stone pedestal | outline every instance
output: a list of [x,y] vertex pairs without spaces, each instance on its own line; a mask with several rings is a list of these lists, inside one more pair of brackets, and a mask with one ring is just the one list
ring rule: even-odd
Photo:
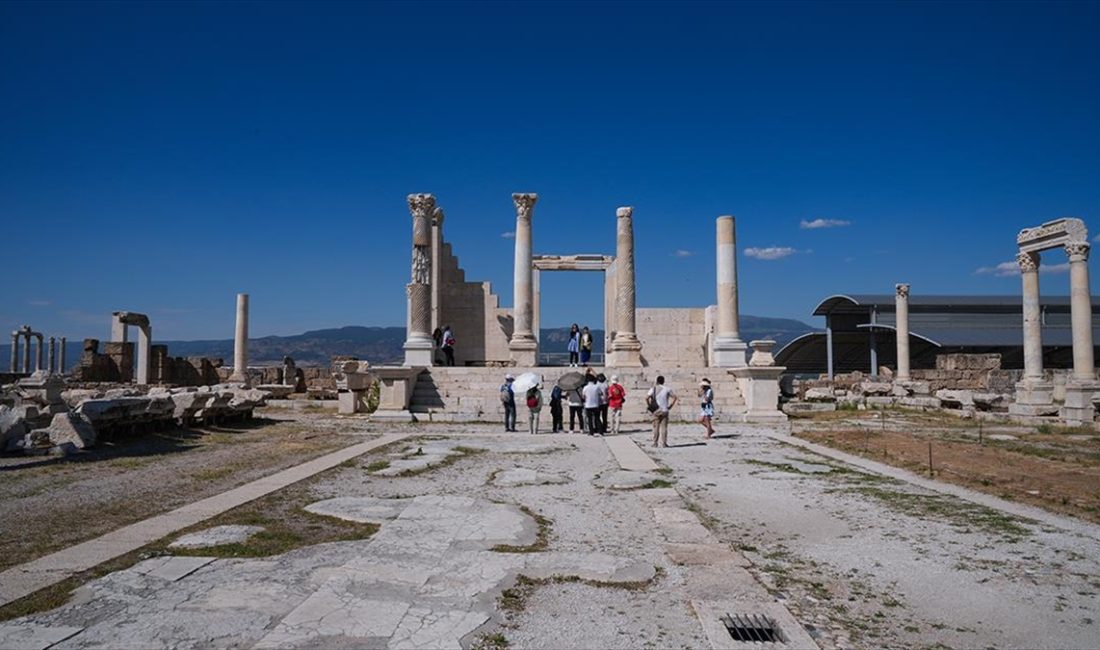
[[370,365],[367,361],[349,360],[335,363],[331,369],[338,393],[338,413],[344,415],[368,412],[368,394],[373,381]]
[[1100,382],[1093,380],[1081,380],[1074,378],[1067,381],[1065,388],[1065,401],[1058,414],[1064,423],[1070,426],[1092,426],[1095,416],[1095,409],[1093,403],[1093,398],[1100,390]]
[[636,334],[636,296],[634,242],[631,207],[619,207],[617,211],[616,280],[616,334],[610,349],[609,364],[618,367],[642,367],[641,356],[642,345]]
[[384,421],[407,422],[417,421],[415,416],[409,411],[409,407],[416,381],[423,368],[391,367],[374,367],[372,372],[380,387],[378,408],[370,417],[371,421]]
[[746,405],[744,421],[756,423],[772,423],[785,422],[789,417],[779,409],[779,398],[780,394],[779,377],[787,368],[780,366],[775,366],[772,351],[776,342],[765,340],[757,340],[750,343],[754,351],[753,355],[746,367],[733,369],[729,371],[737,380]]

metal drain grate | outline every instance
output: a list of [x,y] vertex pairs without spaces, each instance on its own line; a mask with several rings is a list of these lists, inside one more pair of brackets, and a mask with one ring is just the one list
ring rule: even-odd
[[785,642],[776,624],[770,617],[752,614],[747,615],[735,614],[727,614],[719,618],[733,639],[740,642],[779,643]]

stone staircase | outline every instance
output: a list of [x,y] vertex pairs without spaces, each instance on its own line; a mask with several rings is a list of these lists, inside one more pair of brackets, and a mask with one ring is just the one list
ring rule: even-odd
[[[549,428],[550,419],[548,402],[550,390],[559,376],[573,369],[560,367],[522,368],[432,367],[421,373],[414,388],[410,409],[420,421],[458,422],[503,421],[503,408],[499,401],[499,389],[507,373],[518,375],[530,371],[544,376],[544,399],[547,403],[543,413],[543,421]],[[615,369],[593,368],[597,373],[616,374],[627,391],[623,417],[624,422],[642,422],[651,419],[645,408],[644,397],[658,374],[665,374],[666,384],[679,396],[679,404],[671,411],[673,421],[692,421],[698,418],[699,405],[696,395],[699,379],[706,377],[711,381],[715,396],[714,402],[718,421],[738,421],[747,409],[735,378],[722,368],[682,368],[660,371],[649,369]],[[522,421],[526,407],[518,399],[518,415]]]

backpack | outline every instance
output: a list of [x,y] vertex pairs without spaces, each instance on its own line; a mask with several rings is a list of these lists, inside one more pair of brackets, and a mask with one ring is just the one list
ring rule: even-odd
[[646,407],[648,412],[655,413],[659,408],[656,398],[656,393],[659,387],[654,386],[646,396]]
[[527,406],[530,408],[536,408],[538,405],[538,401],[537,397],[533,396],[527,396]]
[[453,336],[448,336],[444,341],[444,345],[449,347],[453,347],[455,344],[455,340]]

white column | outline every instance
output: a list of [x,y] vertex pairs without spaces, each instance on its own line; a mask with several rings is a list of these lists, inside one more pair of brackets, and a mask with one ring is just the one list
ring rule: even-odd
[[[137,385],[147,385],[149,382],[149,377],[152,360],[151,357],[151,325],[144,325],[138,327],[138,334],[136,379]],[[245,329],[247,337],[247,295],[246,297]],[[236,362],[238,352],[235,344],[235,360]],[[248,361],[245,361],[245,367]]]
[[438,209],[433,194],[409,194],[407,199],[413,223],[413,235],[411,281],[407,286],[408,331],[405,345],[405,366],[432,366],[434,345],[431,335],[432,309],[431,282],[432,269],[431,248],[431,223]]
[[[249,309],[249,294],[239,293],[236,299],[236,317],[234,347],[234,370],[228,381],[237,382],[248,382],[248,360],[247,349]],[[140,378],[138,383],[143,383]]]
[[59,353],[58,355],[59,359],[58,370],[59,374],[65,375],[66,369],[66,337],[60,337],[59,348]]
[[48,347],[47,364],[46,368],[49,375],[55,374],[55,363],[56,339],[52,335],[48,340]]
[[747,365],[747,345],[740,339],[739,328],[738,287],[737,280],[735,218],[731,216],[719,216],[716,223],[717,263],[717,326],[714,345],[714,357],[715,365],[721,367],[742,367]]
[[910,377],[909,321],[909,302],[910,284],[895,284],[896,294],[896,341],[897,371],[895,379],[899,381],[908,381]]
[[532,239],[531,220],[534,206],[538,197],[535,193],[514,193],[512,196],[516,211],[514,274],[513,334],[509,346],[512,358],[518,366],[537,366],[537,357],[538,343],[532,331],[532,309],[533,305],[532,284]]
[[1040,263],[1040,254],[1031,252],[1025,253],[1017,254],[1017,262],[1021,271],[1022,293],[1024,367],[1024,380],[1043,381],[1043,367],[1041,325],[1040,298],[1038,271]]
[[1065,249],[1069,259],[1070,275],[1071,320],[1073,351],[1073,377],[1078,380],[1093,381],[1095,377],[1094,372],[1094,357],[1091,302],[1088,268],[1087,264],[1090,248],[1089,242],[1080,241],[1067,244]]
[[10,356],[10,373],[18,373],[18,345],[20,333],[17,331],[12,331],[11,336],[12,340]]
[[23,357],[23,363],[22,372],[30,374],[31,370],[31,358],[30,354],[31,346],[31,335],[28,327],[25,327],[23,333],[24,342]]
[[636,293],[634,243],[632,213],[633,207],[618,207],[617,212],[616,265],[615,274],[616,296],[616,333],[611,347],[613,363],[618,367],[641,367],[641,352],[642,346],[636,334]]
[[36,333],[34,335],[36,342],[36,347],[35,364],[34,368],[35,372],[42,370],[44,362],[44,338],[42,334]]

